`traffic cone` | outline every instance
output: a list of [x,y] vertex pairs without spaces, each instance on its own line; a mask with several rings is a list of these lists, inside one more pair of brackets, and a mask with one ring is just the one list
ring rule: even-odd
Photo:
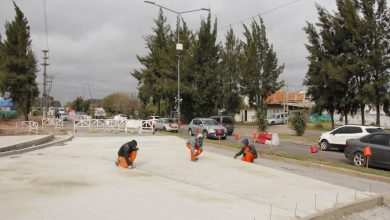
[[318,152],[317,147],[313,145],[312,147],[311,145],[311,153],[313,154]]

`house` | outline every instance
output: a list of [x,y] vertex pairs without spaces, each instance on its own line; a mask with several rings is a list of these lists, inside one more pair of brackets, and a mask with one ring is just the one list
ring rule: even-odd
[[[310,109],[314,105],[307,96],[305,91],[292,92],[288,92],[280,90],[266,98],[265,104],[267,105],[267,112],[268,114],[272,113],[276,113],[280,112],[293,110],[298,109]],[[235,115],[235,121],[248,122],[255,122],[256,118],[256,113],[254,108],[250,108],[249,105],[248,97],[244,97],[244,102],[246,107],[239,111],[241,112]]]

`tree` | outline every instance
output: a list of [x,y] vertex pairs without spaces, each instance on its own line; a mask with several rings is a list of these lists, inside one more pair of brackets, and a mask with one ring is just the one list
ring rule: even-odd
[[211,13],[209,13],[206,21],[202,19],[199,31],[194,42],[193,66],[194,72],[193,71],[194,76],[192,86],[194,90],[192,103],[194,116],[209,116],[217,113],[218,109],[218,102],[219,94],[221,91],[218,84],[218,62],[220,54],[219,44],[217,44],[217,20],[215,20],[214,25],[212,25],[211,18]]
[[239,42],[234,34],[233,29],[230,28],[227,33],[224,47],[221,47],[221,62],[219,63],[218,78],[221,98],[219,107],[225,110],[226,114],[233,115],[240,110],[240,105],[239,74],[240,76],[239,67],[239,61],[240,49]]
[[28,120],[28,114],[31,109],[33,101],[39,94],[37,84],[35,80],[37,71],[37,62],[31,48],[30,29],[28,22],[21,10],[14,2],[15,11],[16,13],[15,20],[11,22],[6,22],[5,26],[6,34],[6,39],[2,41],[0,48],[0,56],[2,61],[0,61],[0,71],[1,75],[0,80],[0,88],[2,92],[7,91],[11,93],[11,97],[18,111],[23,115],[25,120]]
[[140,109],[141,104],[139,100],[136,96],[135,94],[116,93],[112,93],[104,98],[103,101],[103,107],[107,113],[111,114],[112,115],[121,113],[122,114],[130,115],[134,116]]
[[71,104],[70,106],[71,108],[77,110],[75,111],[83,112],[87,112],[89,109],[90,102],[85,100],[81,97],[77,97]]
[[158,107],[156,114],[160,115],[161,111],[160,106],[161,101],[168,97],[172,100],[174,96],[172,95],[174,90],[173,84],[176,82],[177,78],[173,70],[174,62],[174,51],[173,36],[170,32],[170,27],[166,23],[166,16],[165,18],[161,9],[160,10],[158,17],[155,21],[156,28],[153,28],[154,34],[145,37],[146,45],[149,50],[149,54],[143,57],[137,56],[138,60],[145,67],[139,70],[135,70],[130,74],[138,80],[139,90],[139,97],[145,106],[151,99]]
[[[360,108],[363,124],[365,123],[364,112],[366,104],[372,104],[376,106],[377,112],[377,122],[379,126],[379,113],[380,105],[386,105],[388,99],[389,77],[389,28],[389,15],[385,0],[337,0],[337,6],[338,12],[332,15],[323,8],[317,5],[319,20],[318,26],[320,30],[318,34],[313,25],[309,23],[305,30],[308,36],[310,44],[306,45],[310,54],[308,58],[310,62],[308,72],[305,80],[308,90],[320,111],[327,110],[333,115],[334,110],[341,112],[345,117],[345,124],[348,124],[348,114],[354,114]],[[333,117],[331,123],[334,127]]]
[[253,20],[250,29],[244,24],[244,33],[245,41],[241,41],[242,51],[240,61],[240,65],[241,77],[240,82],[242,94],[248,96],[250,106],[253,106],[262,108],[267,97],[281,88],[285,82],[277,80],[284,68],[284,65],[279,65],[277,57],[272,45],[269,44],[267,39],[265,26],[261,17],[259,18],[260,24]]

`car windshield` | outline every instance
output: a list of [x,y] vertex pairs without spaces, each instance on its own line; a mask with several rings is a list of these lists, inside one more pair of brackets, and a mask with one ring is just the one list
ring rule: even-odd
[[204,120],[204,124],[207,125],[218,125],[217,121],[216,121],[212,119],[208,120]]
[[368,128],[366,129],[368,133],[373,133],[385,131],[384,130],[383,128]]

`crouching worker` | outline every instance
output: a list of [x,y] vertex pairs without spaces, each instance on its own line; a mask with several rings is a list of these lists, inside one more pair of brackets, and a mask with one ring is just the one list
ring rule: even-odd
[[137,147],[137,142],[134,140],[131,141],[122,145],[118,152],[118,158],[116,162],[116,166],[119,166],[125,168],[134,168],[134,164],[133,164],[136,158],[137,152],[139,150]]
[[196,135],[196,136],[189,139],[186,144],[187,148],[189,148],[190,149],[191,161],[196,161],[199,159],[197,158],[203,151],[203,135],[201,134]]
[[236,154],[235,154],[234,158],[236,159],[238,156],[243,155],[242,160],[248,162],[253,163],[254,159],[258,158],[257,157],[257,152],[254,146],[249,143],[248,139],[244,139],[242,142],[243,146],[241,150]]

